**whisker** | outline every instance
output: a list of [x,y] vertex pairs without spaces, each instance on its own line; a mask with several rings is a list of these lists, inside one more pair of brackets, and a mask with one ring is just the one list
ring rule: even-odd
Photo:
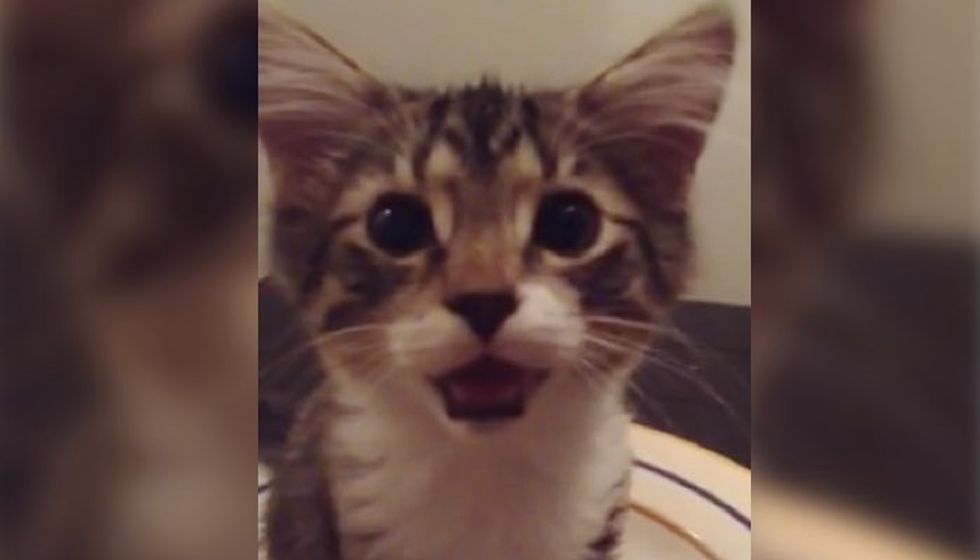
[[650,321],[643,321],[623,318],[615,316],[595,315],[581,315],[582,320],[590,324],[601,324],[620,326],[650,332],[664,332],[671,331],[671,328],[661,324],[654,323]]
[[644,356],[644,360],[656,366],[664,366],[655,368],[656,371],[669,373],[689,383],[708,397],[726,413],[740,428],[744,428],[744,423],[735,410],[732,404],[719,393],[713,386],[697,375],[692,374],[691,369],[687,368],[679,368],[663,361],[658,361],[648,354]]
[[652,349],[648,347],[644,348],[634,344],[626,344],[605,338],[594,336],[589,337],[591,343],[604,346],[608,349],[634,353],[640,357],[643,362],[655,366],[655,371],[669,373],[681,379],[695,387],[716,404],[722,408],[731,419],[736,420],[740,427],[744,427],[742,422],[731,403],[726,399],[710,384],[693,372],[697,370],[696,365],[686,364],[661,354],[654,353]]
[[[676,432],[678,428],[676,424],[666,409],[662,404],[655,396],[641,390],[635,379],[631,376],[627,378],[626,392],[635,396],[635,400],[640,402],[661,421],[666,429]],[[601,388],[595,380],[595,375],[584,375],[589,385],[591,390],[601,390]],[[606,368],[595,365],[586,359],[584,363],[591,366],[590,370],[584,373],[604,373]]]
[[[583,352],[578,358],[571,372],[585,383],[588,390],[594,393],[598,393],[603,389],[597,375],[603,371],[600,367],[586,357]],[[585,366],[584,368],[579,366]]]
[[316,335],[315,339],[323,339],[346,336],[351,334],[360,333],[367,331],[384,331],[386,325],[374,323],[354,326],[332,331],[329,331]]
[[615,344],[629,350],[643,352],[651,351],[651,341],[647,340],[642,341],[612,332],[604,331],[597,331],[588,335],[588,336],[601,342],[606,342]]
[[634,395],[637,400],[641,401],[642,404],[654,413],[664,422],[664,426],[669,430],[673,432],[677,431],[678,427],[662,403],[652,394],[643,390],[637,383],[635,379],[631,376],[627,383],[627,391]]
[[380,324],[365,324],[320,334],[314,336],[293,348],[280,354],[271,362],[262,367],[259,372],[260,377],[277,368],[287,365],[293,360],[301,356],[306,352],[312,350],[316,350],[336,339],[342,339],[346,337],[373,331],[382,332],[385,326]]
[[305,352],[312,349],[312,345],[307,341],[294,347],[290,347],[282,348],[283,342],[300,331],[301,327],[293,327],[291,330],[283,331],[279,336],[273,345],[278,348],[272,351],[274,357],[259,369],[259,377],[261,378],[282,366],[288,366],[296,359],[305,354]]

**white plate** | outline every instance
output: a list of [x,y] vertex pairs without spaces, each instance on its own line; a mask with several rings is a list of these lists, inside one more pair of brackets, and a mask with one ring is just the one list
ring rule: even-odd
[[749,471],[726,458],[671,435],[636,425],[631,427],[630,437],[635,457],[631,496],[632,506],[626,529],[623,560],[749,560],[751,556],[751,477]]

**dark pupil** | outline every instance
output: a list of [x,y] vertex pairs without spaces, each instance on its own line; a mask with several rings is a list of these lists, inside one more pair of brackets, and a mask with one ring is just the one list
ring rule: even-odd
[[390,194],[382,197],[376,202],[368,217],[368,231],[373,242],[382,249],[395,256],[403,256],[420,249],[430,243],[433,237],[430,213],[425,203],[411,195]]
[[570,255],[582,252],[592,246],[598,236],[599,217],[597,208],[589,197],[583,193],[568,191],[549,195],[541,202],[535,220],[533,238],[537,245],[562,255]]

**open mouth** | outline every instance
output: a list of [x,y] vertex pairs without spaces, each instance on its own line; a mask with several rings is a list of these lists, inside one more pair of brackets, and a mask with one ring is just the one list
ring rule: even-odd
[[528,399],[544,378],[543,371],[531,370],[491,357],[483,357],[457,368],[437,379],[435,383],[443,398],[448,416],[453,420],[488,421],[516,418],[523,415]]

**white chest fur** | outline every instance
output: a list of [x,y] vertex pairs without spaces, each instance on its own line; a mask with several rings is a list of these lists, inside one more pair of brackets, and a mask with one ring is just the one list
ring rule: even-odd
[[345,560],[581,560],[602,529],[609,509],[620,497],[614,489],[628,468],[630,454],[625,439],[627,417],[615,399],[609,398],[575,414],[557,414],[544,402],[519,421],[478,433],[467,427],[369,409],[337,420],[327,436],[328,455],[332,457],[331,487],[338,507]]

